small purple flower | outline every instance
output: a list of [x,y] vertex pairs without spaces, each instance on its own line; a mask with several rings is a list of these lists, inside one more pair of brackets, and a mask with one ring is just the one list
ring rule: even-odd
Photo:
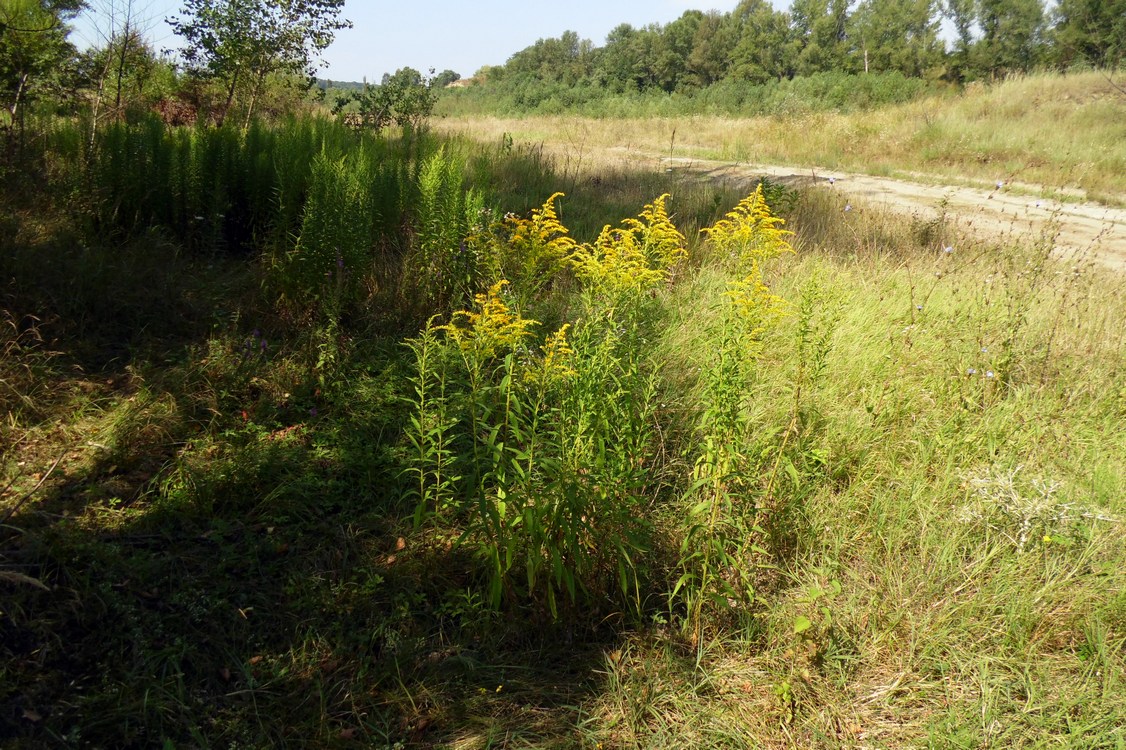
[[988,348],[986,347],[982,347],[981,350],[982,353],[988,353]]
[[309,414],[311,418],[316,418],[318,414],[318,410],[316,406],[315,406],[310,409]]
[[252,335],[253,338],[257,339],[261,337],[261,333],[260,332],[257,328],[253,330]]
[[844,212],[848,212],[852,211],[852,207],[850,203],[848,203],[844,208]]
[[342,256],[338,254],[337,256],[336,263],[338,269],[343,269],[345,264]]
[[923,307],[923,305],[921,304],[917,304],[916,306],[916,310],[918,311],[922,311]]
[[946,254],[952,254],[954,250],[953,246],[945,246],[942,251]]
[[267,340],[263,338],[260,343],[260,347],[263,352],[268,348],[268,344]]
[[988,378],[993,378],[995,373],[991,370],[986,372],[985,377]]
[[976,369],[972,367],[971,367],[967,369],[967,374],[971,376],[976,374]]
[[996,182],[996,188],[999,190],[1003,188],[1004,187],[1004,183],[1001,179]]
[[829,177],[828,181],[830,185],[834,185],[835,183],[835,178],[833,177]]

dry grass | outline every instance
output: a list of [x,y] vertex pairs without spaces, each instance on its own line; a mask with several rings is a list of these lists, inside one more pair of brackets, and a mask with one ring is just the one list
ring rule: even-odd
[[1051,193],[1077,192],[1087,199],[1114,202],[1126,194],[1126,99],[1099,72],[1067,75],[1045,74],[1011,79],[990,87],[972,86],[958,96],[933,97],[872,112],[748,118],[702,117],[643,119],[597,119],[562,116],[514,118],[446,118],[436,126],[442,131],[498,143],[506,132],[519,143],[544,143],[571,165],[605,160],[607,150],[618,150],[623,158],[686,156],[754,163],[811,166],[875,174],[926,174],[949,181],[991,184],[999,179],[1027,183]]
[[[810,392],[808,449],[819,452],[833,481],[794,491],[803,538],[792,558],[780,561],[780,582],[764,590],[754,626],[743,633],[718,633],[697,667],[671,640],[638,635],[608,667],[607,687],[592,705],[595,737],[610,747],[721,747],[808,748],[1121,747],[1126,706],[1126,579],[1122,574],[1126,437],[1116,425],[1123,419],[1123,279],[1119,275],[1040,262],[1044,248],[1034,241],[989,244],[958,236],[953,227],[921,227],[865,207],[845,218],[813,194],[805,196],[792,223],[803,252],[773,269],[774,288],[795,300],[812,275],[844,305],[826,375]],[[668,377],[690,368],[692,353],[707,349],[707,321],[723,290],[721,277],[703,272],[675,293],[679,311],[667,333]],[[766,356],[755,390],[763,434],[782,417],[795,363],[782,330]],[[814,626],[812,639],[795,634],[795,621],[805,615],[819,622],[821,605],[831,612],[832,627]],[[1013,354],[1012,378],[1003,385],[985,375],[1007,356]],[[952,258],[936,249],[935,231],[958,247]],[[817,598],[809,592],[830,590],[836,580],[841,591]]]

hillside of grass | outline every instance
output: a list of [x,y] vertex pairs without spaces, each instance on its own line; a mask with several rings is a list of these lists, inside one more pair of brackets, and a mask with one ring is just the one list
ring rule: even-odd
[[864,111],[841,113],[802,104],[800,97],[770,114],[752,117],[703,115],[632,116],[627,108],[611,117],[451,115],[439,121],[440,130],[498,142],[505,133],[517,143],[545,143],[572,157],[610,149],[624,149],[652,155],[707,158],[751,163],[814,167],[880,175],[927,176],[936,180],[992,186],[998,180],[1033,184],[1048,194],[1072,192],[1087,200],[1119,205],[1126,195],[1126,96],[1121,92],[1122,74],[1085,73],[1017,76],[991,85],[975,84],[956,95],[946,93]]
[[357,134],[321,119],[239,129],[171,129],[152,122],[108,128],[93,145],[60,122],[42,155],[45,178],[5,193],[0,232],[0,608],[0,747],[752,748],[757,747],[1118,748],[1126,736],[1126,279],[1077,259],[1057,265],[1049,236],[986,243],[943,222],[913,220],[766,182],[748,196],[663,170],[579,169],[590,161],[501,140]]

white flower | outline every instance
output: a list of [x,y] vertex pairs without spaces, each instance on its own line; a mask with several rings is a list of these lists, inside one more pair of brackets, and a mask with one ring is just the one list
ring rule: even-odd
[[993,378],[995,373],[991,370],[990,370],[986,372],[985,377],[988,378]]
[[844,211],[849,213],[852,209],[852,208],[850,203],[844,207]]
[[967,374],[972,376],[976,374],[976,369],[972,367],[971,367],[967,369]]
[[954,249],[953,246],[945,246],[942,251],[946,254],[952,254]]

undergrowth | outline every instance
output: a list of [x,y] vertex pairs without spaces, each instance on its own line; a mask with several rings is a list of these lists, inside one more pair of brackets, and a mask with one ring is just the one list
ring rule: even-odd
[[[1123,740],[1126,603],[1123,557],[1126,391],[1122,281],[1077,258],[1064,266],[1051,258],[1052,236],[985,244],[943,220],[912,224],[859,204],[847,214],[820,192],[792,193],[773,185],[739,197],[667,174],[555,173],[556,162],[526,149],[352,135],[325,122],[293,122],[268,131],[107,130],[104,144],[57,177],[58,205],[83,192],[70,217],[51,207],[4,217],[0,397],[5,413],[0,466],[0,743],[7,747],[494,747],[1118,747]],[[194,171],[225,165],[219,189]]]

